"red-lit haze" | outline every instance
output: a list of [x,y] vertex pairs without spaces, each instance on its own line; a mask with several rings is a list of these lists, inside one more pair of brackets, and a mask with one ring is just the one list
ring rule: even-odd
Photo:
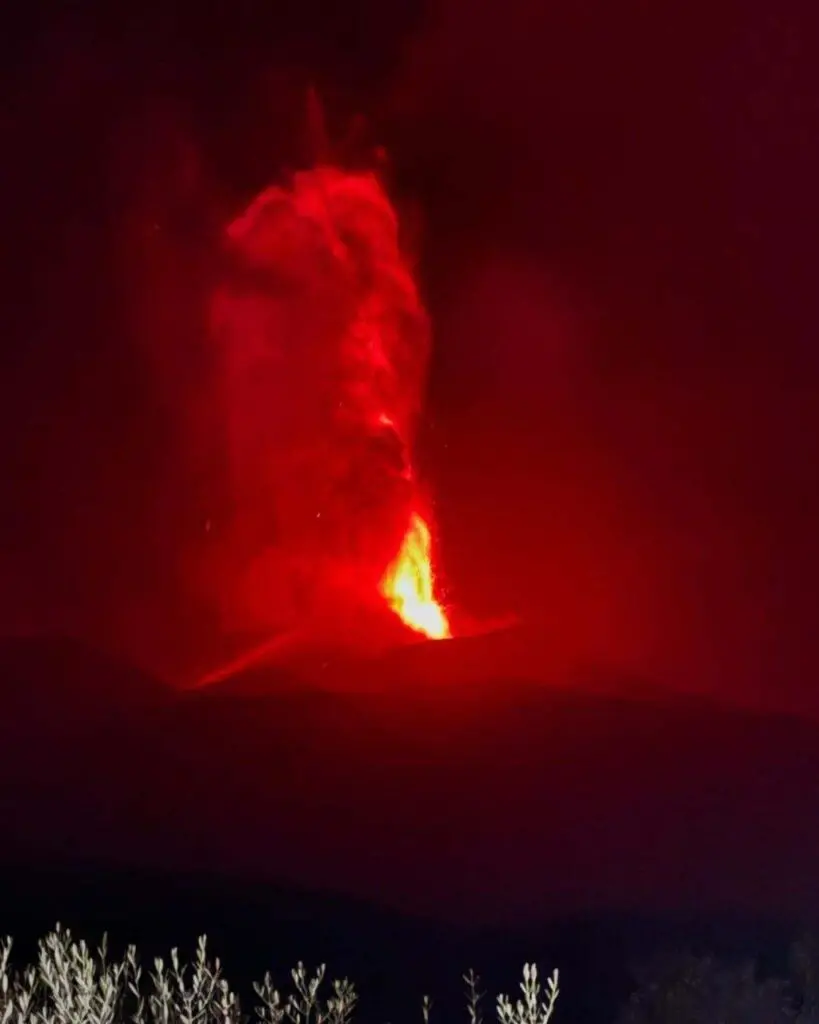
[[227,228],[224,270],[211,310],[222,382],[232,497],[231,523],[232,549],[237,552],[239,585],[222,597],[227,618],[243,627],[274,632],[299,629],[323,638],[349,634],[351,619],[374,619],[385,603],[412,631],[431,637],[449,636],[448,620],[435,594],[429,523],[421,511],[412,454],[415,430],[423,402],[430,345],[429,322],[400,244],[397,215],[376,175],[322,167],[295,174],[289,187],[269,187]]

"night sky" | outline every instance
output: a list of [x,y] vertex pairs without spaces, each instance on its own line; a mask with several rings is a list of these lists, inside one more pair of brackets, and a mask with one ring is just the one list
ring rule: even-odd
[[[69,634],[175,683],[222,649],[201,572],[227,504],[219,421],[213,414],[202,344],[204,301],[218,268],[218,233],[264,186],[310,158],[304,100],[308,85],[319,89],[333,138],[344,139],[361,116],[354,157],[383,144],[391,193],[419,252],[418,276],[434,326],[434,350],[418,455],[435,510],[441,578],[451,601],[481,619],[514,614],[540,637],[529,654],[545,663],[643,681],[656,694],[694,691],[727,703],[793,711],[806,722],[818,713],[819,483],[816,337],[819,330],[819,82],[816,70],[819,11],[809,0],[556,4],[541,0],[314,3],[213,3],[189,18],[181,8],[96,4],[59,16],[36,4],[3,37],[2,163],[4,266],[0,329],[3,500],[0,509],[0,627],[6,635]],[[729,741],[730,777],[700,821],[715,830],[753,818],[753,793],[775,801],[773,777],[801,778],[810,742],[800,731],[791,761],[753,761],[766,729],[761,723]],[[686,718],[684,770],[667,767],[682,805],[709,792],[706,765],[718,764],[720,724],[705,729],[706,762],[695,758],[698,729]],[[663,808],[662,792],[629,801],[644,763],[618,762],[617,741],[600,739],[604,764],[621,767],[614,808]],[[637,899],[653,900],[671,875],[642,873],[638,833],[613,843]],[[349,768],[349,786],[365,785],[372,798],[349,842],[349,867],[386,804],[363,761]],[[581,904],[618,888],[617,860],[605,878],[568,848],[558,867],[576,864]],[[505,863],[532,871],[542,844],[521,825]],[[467,756],[499,805],[502,791],[476,745]],[[589,850],[616,826],[590,818],[579,826]],[[417,812],[417,831],[444,845],[445,824]],[[557,765],[527,748],[507,779],[529,778],[525,765]],[[641,718],[628,728],[659,757],[664,745]],[[768,891],[767,861],[747,870],[747,891]],[[748,763],[756,788],[732,805]],[[428,777],[415,793],[418,806],[437,792]],[[597,733],[581,715],[589,763]],[[718,851],[728,879],[736,843]],[[476,868],[453,907],[480,885]],[[575,766],[571,791],[586,792],[582,768]],[[442,854],[454,873],[461,840]],[[793,792],[782,821],[800,820]],[[694,896],[702,882],[691,875],[679,890]],[[571,822],[575,804],[567,797],[557,814]],[[664,841],[680,839],[670,811]],[[779,752],[792,733],[778,719]],[[361,861],[338,877],[367,876]],[[660,732],[673,745],[673,714]],[[475,710],[473,738],[488,728]],[[605,818],[605,793],[589,800]]]
[[[32,18],[6,44],[11,101],[4,110],[7,263],[3,334],[5,498],[2,615],[9,629],[67,628],[122,645],[156,665],[192,657],[185,632],[200,627],[183,564],[201,542],[202,523],[219,518],[219,453],[196,374],[203,285],[217,228],[278,174],[305,161],[304,89],[312,81],[325,94],[331,130],[341,137],[358,112],[391,156],[391,184],[420,237],[420,273],[436,331],[422,465],[437,503],[443,570],[455,598],[480,614],[520,613],[549,621],[574,654],[634,665],[647,674],[709,681],[711,687],[794,689],[811,701],[817,592],[815,410],[816,145],[811,10],[798,2],[780,7],[678,4],[652,12],[642,5],[485,4],[466,18],[456,0],[431,5],[284,8],[276,19],[257,5],[219,8],[191,24],[179,10]],[[145,238],[161,220],[162,239]]]

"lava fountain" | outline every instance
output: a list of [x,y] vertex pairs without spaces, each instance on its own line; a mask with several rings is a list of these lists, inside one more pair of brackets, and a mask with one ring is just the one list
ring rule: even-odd
[[436,592],[430,520],[423,514],[413,458],[415,434],[423,403],[431,339],[430,326],[410,266],[401,249],[398,218],[377,175],[322,166],[295,174],[288,185],[268,188],[226,229],[224,267],[212,307],[212,334],[217,344],[228,442],[232,506],[230,530],[241,582],[229,600],[242,611],[242,622],[273,635],[296,631],[322,639],[350,636],[352,620],[371,622],[357,633],[371,633],[375,605],[388,610],[415,634],[437,639],[451,636],[447,615]]
[[448,619],[435,594],[435,584],[431,556],[431,539],[428,525],[418,513],[413,513],[398,556],[386,572],[381,584],[381,592],[391,607],[407,626],[431,639],[443,639],[451,636]]

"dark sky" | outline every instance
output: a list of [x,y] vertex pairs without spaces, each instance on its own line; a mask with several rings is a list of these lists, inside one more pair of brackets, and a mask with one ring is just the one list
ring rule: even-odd
[[[0,609],[6,629],[75,629],[158,666],[185,662],[208,625],[189,587],[204,520],[218,513],[219,462],[200,384],[201,289],[216,228],[280,171],[305,157],[301,99],[308,80],[322,88],[335,131],[360,110],[391,155],[393,188],[421,225],[422,277],[437,332],[422,460],[437,501],[443,568],[455,599],[483,615],[509,611],[544,620],[568,658],[630,665],[652,678],[739,693],[750,689],[815,705],[819,485],[816,460],[817,202],[817,15],[807,0],[782,3],[555,4],[524,0],[385,4],[362,0],[356,5],[216,5],[191,22],[171,6],[50,17],[38,8],[6,43],[3,187],[6,270],[2,319],[4,504]],[[145,234],[154,219],[165,224],[159,244]]]

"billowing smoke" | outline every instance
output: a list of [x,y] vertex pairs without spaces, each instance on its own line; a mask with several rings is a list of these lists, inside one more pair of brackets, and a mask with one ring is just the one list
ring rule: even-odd
[[423,400],[430,345],[430,327],[411,274],[401,252],[397,217],[376,175],[323,167],[295,174],[291,186],[267,188],[226,231],[223,272],[212,302],[212,330],[228,448],[231,499],[231,545],[238,554],[238,588],[222,596],[228,624],[276,632],[312,623],[314,629],[334,631],[364,609],[384,611],[384,577],[401,553],[405,537],[417,529],[419,497],[412,462],[413,441]]

